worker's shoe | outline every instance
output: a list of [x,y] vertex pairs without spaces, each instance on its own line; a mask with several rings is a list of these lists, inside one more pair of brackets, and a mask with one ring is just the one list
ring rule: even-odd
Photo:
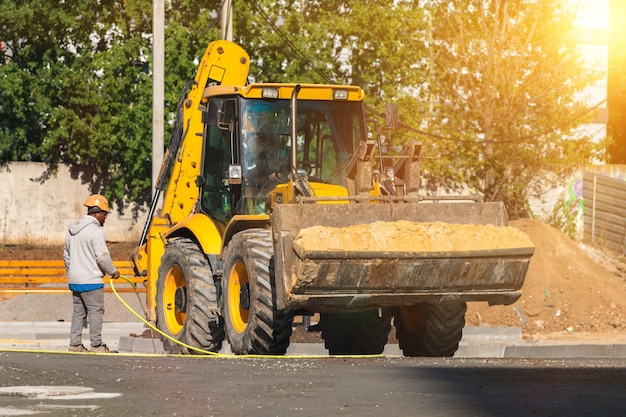
[[106,345],[107,344],[102,344],[98,346],[91,346],[91,347],[90,351],[96,353],[118,353],[118,352],[114,350],[110,350]]
[[69,347],[69,351],[72,352],[88,352],[88,350],[83,344],[75,346],[71,345]]

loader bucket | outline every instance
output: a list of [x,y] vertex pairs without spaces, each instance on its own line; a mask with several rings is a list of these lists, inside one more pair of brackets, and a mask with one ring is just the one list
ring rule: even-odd
[[275,274],[277,282],[278,302],[280,308],[314,307],[320,310],[331,308],[363,308],[414,305],[421,302],[462,301],[487,301],[492,304],[510,304],[519,298],[534,247],[528,236],[515,228],[506,227],[507,217],[503,203],[455,202],[440,201],[396,204],[290,204],[278,205],[272,215],[272,229],[275,245]]

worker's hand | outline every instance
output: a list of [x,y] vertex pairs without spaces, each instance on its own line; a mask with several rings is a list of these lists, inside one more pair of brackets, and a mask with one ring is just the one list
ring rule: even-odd
[[112,275],[112,277],[111,275],[112,279],[117,279],[121,276],[120,275],[119,271],[115,271]]
[[270,173],[269,177],[269,180],[274,181],[282,181],[284,178],[282,174],[274,171],[275,172]]

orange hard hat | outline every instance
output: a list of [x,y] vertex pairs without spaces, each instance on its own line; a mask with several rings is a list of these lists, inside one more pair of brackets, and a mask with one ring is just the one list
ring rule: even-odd
[[83,205],[89,208],[96,207],[103,211],[107,212],[111,212],[108,201],[105,197],[99,194],[92,194],[86,200]]

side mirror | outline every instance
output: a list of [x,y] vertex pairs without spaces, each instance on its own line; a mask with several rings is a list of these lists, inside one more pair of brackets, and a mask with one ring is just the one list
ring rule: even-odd
[[207,104],[205,109],[203,110],[202,117],[202,122],[211,126],[218,126],[220,111],[223,119],[223,111],[221,111],[223,99],[211,99]]
[[386,115],[386,127],[392,130],[396,130],[399,127],[398,108],[397,104],[393,103],[386,103],[385,109]]
[[220,107],[217,111],[217,117],[216,119],[217,123],[216,123],[219,128],[223,130],[229,130],[229,123],[225,122],[225,113],[222,107],[220,105]]

